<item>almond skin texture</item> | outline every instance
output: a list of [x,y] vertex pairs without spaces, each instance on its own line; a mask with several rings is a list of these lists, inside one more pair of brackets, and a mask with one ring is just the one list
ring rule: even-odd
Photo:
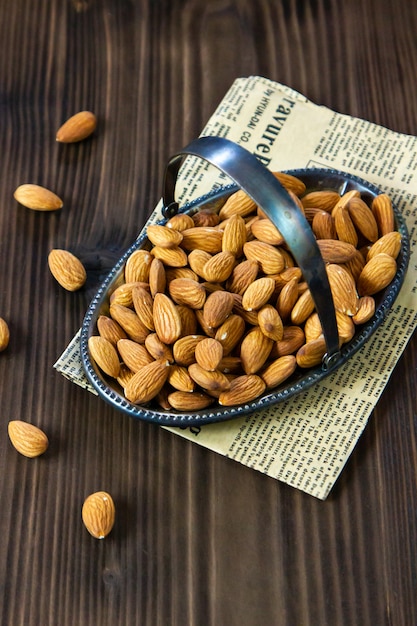
[[115,378],[119,375],[120,367],[119,358],[116,349],[112,343],[100,336],[91,336],[88,341],[88,345],[91,356],[101,370],[108,375]]
[[248,402],[253,400],[263,393],[266,387],[265,383],[257,374],[253,374],[249,375],[243,375],[238,377],[233,380],[230,386],[230,389],[221,393],[218,400],[222,406],[231,406]]
[[283,382],[295,371],[297,365],[295,356],[291,355],[287,355],[278,358],[271,363],[262,371],[261,376],[267,387],[267,388],[271,388],[275,387]]
[[115,520],[115,506],[112,497],[107,492],[99,491],[87,497],[82,508],[82,519],[84,524],[88,531],[94,538],[101,539],[105,538],[113,528]]
[[72,292],[78,290],[85,284],[87,276],[84,266],[78,258],[67,250],[57,249],[52,249],[48,256],[48,263],[50,271],[59,284],[65,289]]
[[8,425],[8,434],[11,441],[16,450],[21,454],[29,458],[33,458],[42,455],[47,449],[49,444],[48,439],[44,432],[37,427],[29,423],[19,420],[11,420]]
[[14,198],[22,205],[29,209],[41,211],[51,211],[61,209],[63,205],[62,200],[53,192],[41,186],[34,184],[22,184],[14,191]]
[[144,366],[129,380],[125,388],[125,394],[127,399],[133,403],[145,403],[151,400],[160,392],[166,381],[169,373],[169,362],[161,359]]
[[93,133],[97,125],[97,118],[91,111],[81,111],[70,117],[58,130],[56,136],[56,141],[62,143],[75,143],[87,138]]
[[395,259],[383,252],[372,257],[365,265],[358,279],[358,292],[360,296],[372,295],[385,288],[393,279],[397,270],[397,265]]
[[6,349],[9,343],[10,334],[8,325],[4,319],[0,317],[0,352],[1,352]]
[[216,399],[201,392],[191,392],[176,391],[168,395],[168,403],[175,409],[181,411],[201,410],[211,405]]

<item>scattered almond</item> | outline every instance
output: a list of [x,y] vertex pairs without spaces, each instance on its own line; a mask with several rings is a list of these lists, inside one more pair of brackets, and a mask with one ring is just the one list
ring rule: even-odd
[[82,519],[84,524],[88,531],[94,538],[101,539],[105,538],[111,531],[114,525],[115,519],[115,506],[112,498],[110,494],[103,491],[99,491],[88,496],[84,502],[82,509]]
[[87,138],[95,131],[97,124],[97,119],[94,113],[84,110],[86,111],[81,111],[70,117],[58,130],[56,136],[56,141],[62,143],[73,143],[81,141]]
[[58,249],[52,249],[48,256],[48,263],[50,271],[59,284],[65,289],[69,291],[75,291],[79,289],[85,284],[87,276],[84,266],[78,258],[73,254],[66,250]]
[[63,201],[53,192],[41,186],[34,184],[22,184],[14,191],[14,197],[18,203],[32,210],[45,211],[51,211],[61,209],[63,205]]
[[6,321],[2,318],[0,316],[0,352],[4,351],[7,347],[9,343],[10,334],[8,325]]
[[8,434],[12,444],[19,453],[27,457],[32,458],[42,455],[47,450],[49,443],[47,436],[42,430],[32,424],[19,420],[13,420],[8,423]]

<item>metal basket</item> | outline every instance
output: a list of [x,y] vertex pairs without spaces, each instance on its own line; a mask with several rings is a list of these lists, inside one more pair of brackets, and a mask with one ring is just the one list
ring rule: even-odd
[[[89,354],[88,338],[95,333],[98,316],[109,312],[108,296],[122,280],[126,261],[136,249],[150,249],[151,245],[145,234],[139,237],[116,264],[101,286],[87,310],[82,327],[80,343],[82,361],[87,377],[101,398],[119,410],[133,417],[163,425],[186,427],[227,420],[257,411],[281,402],[309,388],[343,365],[371,336],[383,321],[398,295],[406,273],[409,257],[409,237],[403,217],[394,205],[395,226],[402,236],[402,247],[397,262],[397,272],[393,281],[376,296],[376,310],[371,320],[359,328],[352,339],[340,348],[333,300],[323,260],[309,223],[277,179],[251,153],[231,141],[217,137],[203,137],[196,140],[170,159],[165,174],[163,201],[165,219],[158,223],[163,224],[177,212],[192,214],[204,207],[223,204],[229,196],[240,188],[250,196],[278,228],[302,272],[311,292],[322,327],[327,349],[322,364],[307,370],[297,369],[292,376],[276,388],[266,391],[252,402],[230,407],[215,405],[203,410],[190,412],[168,411],[151,402],[145,406],[129,403],[116,381],[105,376],[96,366]],[[226,174],[234,183],[211,192],[179,208],[174,199],[175,186],[179,170],[184,159],[188,155],[199,157],[210,163]],[[286,171],[304,182],[308,191],[317,190],[335,190],[341,195],[353,189],[360,191],[361,197],[369,202],[381,192],[374,185],[349,174],[329,169],[312,168]]]

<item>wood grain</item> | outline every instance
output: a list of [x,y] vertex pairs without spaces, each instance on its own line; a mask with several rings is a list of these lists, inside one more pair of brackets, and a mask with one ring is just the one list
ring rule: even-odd
[[[159,198],[166,159],[199,134],[236,76],[259,74],[289,85],[319,104],[376,122],[401,132],[416,134],[417,5],[407,0],[353,0],[343,3],[332,0],[156,0],[40,0],[36,3],[0,1],[0,136],[2,140],[0,199],[0,315],[10,323],[10,346],[0,357],[0,623],[4,626],[261,626],[364,626],[373,625],[412,626],[417,623],[417,544],[416,337],[411,340],[358,445],[327,502],[321,502],[152,425],[132,421],[58,375],[51,367],[78,329],[90,299],[109,268],[134,239]],[[81,508],[85,496],[101,488],[112,493],[118,517],[113,531],[105,541],[95,541],[81,525]],[[85,262],[89,275],[85,290],[72,294],[64,292],[50,277],[46,259],[51,247],[69,248]],[[18,456],[6,437],[9,419],[26,419],[46,430],[51,444],[45,456],[31,460]],[[63,210],[45,216],[16,205],[12,191],[25,181],[46,185],[65,199]],[[97,113],[100,125],[93,137],[79,145],[57,145],[54,133],[68,116],[85,108]]]

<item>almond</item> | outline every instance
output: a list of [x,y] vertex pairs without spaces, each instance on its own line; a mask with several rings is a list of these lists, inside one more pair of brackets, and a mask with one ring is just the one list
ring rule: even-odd
[[145,342],[145,346],[150,355],[156,360],[159,359],[164,359],[172,363],[174,362],[173,352],[172,347],[165,344],[161,341],[156,333],[151,333],[146,337]]
[[357,313],[352,317],[352,321],[357,325],[363,324],[370,320],[374,316],[376,304],[374,298],[371,296],[364,296],[359,299],[359,305]]
[[347,206],[350,216],[355,226],[366,239],[374,243],[378,238],[378,227],[373,213],[366,203],[359,197],[354,197],[349,202]]
[[289,319],[292,310],[299,297],[298,287],[299,281],[298,277],[294,277],[286,283],[285,283],[280,292],[277,301],[277,310],[280,316],[284,320]]
[[13,420],[8,423],[8,435],[15,449],[21,454],[29,458],[33,458],[41,455],[47,450],[49,443],[47,436],[43,431],[34,425],[20,420]]
[[306,190],[306,186],[304,182],[298,178],[292,175],[286,173],[280,172],[272,172],[273,174],[278,180],[285,189],[292,192],[299,197],[303,195]]
[[133,297],[132,292],[134,287],[140,287],[148,291],[149,289],[149,284],[145,282],[127,282],[120,285],[111,293],[110,298],[110,304],[119,304],[129,308],[133,306]]
[[168,400],[174,409],[181,411],[188,411],[201,410],[211,405],[216,399],[201,392],[188,392],[176,391],[168,395]]
[[271,358],[273,354],[276,357],[294,354],[305,342],[305,335],[303,329],[298,326],[284,326],[283,335],[282,339],[275,344],[275,346],[271,352]]
[[270,389],[279,385],[292,375],[297,366],[296,358],[292,355],[288,355],[277,358],[264,369],[261,374],[261,378],[265,383],[267,388]]
[[179,339],[174,343],[173,348],[173,354],[175,362],[178,364],[186,366],[190,365],[196,361],[195,357],[195,353],[196,347],[198,343],[206,338],[204,335],[198,335],[196,334],[183,337]]
[[178,304],[187,306],[193,309],[199,309],[203,307],[206,300],[206,292],[202,284],[194,280],[186,278],[179,278],[172,280],[169,284],[169,293],[173,301]]
[[183,237],[180,231],[175,230],[166,226],[160,225],[154,225],[150,224],[147,228],[146,234],[150,242],[155,246],[159,246],[163,248],[170,248],[179,246],[181,244]]
[[181,336],[181,319],[175,304],[169,297],[161,293],[155,294],[153,310],[154,322],[155,329],[158,336],[163,343],[172,344]]
[[245,331],[245,322],[239,315],[231,314],[225,321],[216,331],[215,338],[217,340],[222,344],[224,355],[229,355],[242,337]]
[[120,368],[119,358],[114,345],[102,337],[98,336],[91,336],[88,341],[88,347],[92,358],[100,369],[106,374],[115,378],[118,376]]
[[358,244],[358,235],[347,208],[338,205],[333,211],[332,214],[338,239],[342,241],[352,244],[355,248]]
[[249,259],[258,262],[262,270],[266,274],[278,274],[284,269],[285,265],[284,258],[278,249],[271,245],[258,241],[249,241],[244,246],[244,253],[248,260]]
[[117,349],[121,357],[123,362],[131,371],[136,372],[142,367],[152,362],[154,359],[148,351],[145,346],[129,339],[120,339],[117,344]]
[[127,335],[121,327],[116,321],[109,317],[104,315],[100,315],[97,321],[97,328],[100,336],[107,340],[111,343],[116,346],[117,342],[121,339],[127,339]]
[[84,285],[87,278],[85,268],[79,259],[67,250],[57,249],[52,249],[48,256],[48,263],[50,271],[59,284],[65,289],[72,292],[78,290]]
[[266,386],[264,381],[256,374],[237,376],[230,384],[230,389],[221,393],[218,399],[219,403],[223,406],[230,406],[247,403],[252,401],[262,394],[265,390]]
[[[173,280],[180,278],[187,278],[199,282],[199,275],[194,271],[188,267],[174,268],[167,267],[165,270],[166,281],[168,285]],[[207,258],[204,259],[204,263],[212,256],[207,253],[203,254],[207,254]],[[154,260],[159,262],[158,258]],[[159,291],[164,292],[164,289]],[[188,262],[190,261],[188,258]]]
[[7,347],[9,343],[10,335],[9,328],[7,323],[4,319],[0,317],[0,352],[4,351]]
[[369,260],[374,256],[378,254],[383,253],[387,254],[396,260],[398,256],[401,249],[401,240],[402,242],[401,234],[397,231],[390,231],[384,235],[379,238],[369,249],[367,256],[367,260]]
[[139,318],[136,312],[125,306],[114,303],[110,303],[110,315],[123,329],[129,338],[142,344],[144,343],[146,337],[150,331]]
[[158,246],[152,248],[151,252],[154,257],[158,259],[166,266],[180,268],[186,266],[188,262],[187,255],[183,249],[177,246],[174,246],[169,248]]
[[278,341],[282,339],[283,333],[283,322],[276,308],[270,304],[266,304],[258,310],[258,320],[259,327],[264,335],[274,341]]
[[326,343],[324,337],[321,336],[316,339],[308,342],[299,348],[296,354],[297,365],[303,368],[309,368],[320,364],[326,352]]
[[284,243],[284,239],[280,232],[269,218],[263,218],[265,219],[260,219],[253,223],[252,228],[252,233],[256,239],[262,242],[267,243],[271,245],[280,245]]
[[220,210],[219,215],[220,219],[224,220],[235,215],[239,215],[243,217],[251,214],[256,208],[256,204],[243,190],[239,190],[234,193],[228,198],[223,206]]
[[235,266],[231,275],[225,287],[230,291],[242,295],[250,284],[256,279],[259,271],[259,263],[255,260],[247,259]]
[[191,269],[197,276],[201,277],[205,280],[204,272],[203,272],[205,264],[213,257],[210,253],[203,250],[195,249],[190,252],[188,256],[188,262]]
[[58,129],[56,136],[56,141],[62,143],[73,143],[81,141],[87,138],[95,131],[97,124],[97,119],[93,112],[87,111],[80,111],[66,120],[66,122]]
[[211,257],[205,264],[203,268],[203,274],[202,274],[206,281],[213,282],[222,282],[227,280],[232,272],[236,261],[234,255],[230,252],[226,251],[222,251]]
[[223,357],[218,366],[219,370],[226,374],[233,374],[241,372],[242,368],[241,367],[241,360],[239,357],[227,356]]
[[397,269],[396,260],[387,254],[381,253],[372,257],[365,265],[358,279],[357,287],[360,296],[372,295],[380,291],[390,284],[395,276]]
[[231,313],[234,305],[234,299],[232,294],[226,291],[216,291],[209,295],[204,305],[203,312],[204,319],[208,327],[216,328],[222,324]]
[[164,385],[169,374],[169,362],[163,359],[159,359],[148,364],[139,369],[128,382],[124,390],[126,398],[131,402],[135,404],[145,403],[153,399],[160,391]]
[[178,213],[169,219],[166,226],[175,230],[182,231],[194,227],[194,222],[191,216],[187,214],[183,213]]
[[180,317],[181,323],[181,333],[180,337],[196,334],[197,330],[197,320],[195,312],[190,308],[186,306],[182,305],[178,305],[177,310]]
[[220,216],[216,213],[214,209],[208,208],[204,208],[206,209],[201,209],[192,215],[194,226],[204,227],[208,227],[217,226],[220,221]]
[[357,251],[355,247],[351,243],[330,239],[322,239],[316,241],[324,261],[327,263],[346,263],[354,257]]
[[314,217],[312,223],[312,229],[316,239],[337,239],[337,235],[334,220],[331,214],[325,211],[319,211]]
[[257,279],[250,285],[248,287],[244,293],[242,299],[242,305],[245,310],[249,311],[258,310],[268,302],[275,290],[275,282],[273,278],[265,277]]
[[133,377],[134,373],[134,372],[127,367],[124,363],[121,363],[120,368],[119,374],[116,379],[120,386],[124,389],[126,386],[129,380]]
[[197,363],[189,364],[188,371],[190,376],[199,386],[208,391],[221,391],[229,389],[230,383],[226,375],[218,370],[210,371],[206,370]]
[[179,391],[188,392],[192,392],[195,388],[195,382],[190,376],[186,367],[175,364],[170,367],[168,378],[168,383],[175,389]]
[[314,310],[315,306],[311,293],[309,289],[307,289],[300,295],[293,308],[290,316],[292,324],[296,325],[300,325],[304,323],[309,316]]
[[222,250],[222,238],[223,234],[222,231],[218,230],[214,227],[194,227],[182,231],[183,239],[181,246],[189,251],[197,249],[200,250],[205,251],[211,254],[216,254]]
[[195,354],[196,362],[203,368],[209,371],[213,371],[217,369],[223,357],[223,347],[221,343],[215,339],[211,338],[204,339],[196,345]]
[[394,231],[395,223],[394,213],[391,200],[387,194],[382,193],[375,197],[372,202],[371,209],[378,227],[379,234],[382,236],[390,232]]
[[336,203],[340,201],[340,196],[338,192],[332,191],[312,191],[304,195],[301,199],[304,208],[314,208],[329,212],[333,209]]
[[273,344],[273,340],[266,336],[258,326],[252,330],[248,332],[241,343],[240,356],[244,372],[247,374],[253,374],[259,371],[265,363],[272,349]]
[[61,209],[63,205],[62,200],[53,192],[41,186],[34,184],[22,184],[14,191],[14,197],[18,203],[32,210],[47,211],[51,211]]
[[140,286],[136,285],[132,288],[132,301],[134,309],[140,320],[144,325],[147,328],[151,331],[155,330],[153,314],[153,299],[149,291]]
[[125,279],[126,283],[141,282],[148,282],[149,278],[150,268],[153,258],[151,254],[146,250],[135,250],[129,257],[125,265]]
[[105,538],[111,531],[114,525],[115,519],[115,506],[112,498],[109,493],[103,491],[99,491],[88,496],[83,503],[82,512],[82,519],[85,526],[88,531],[94,538],[101,539]]
[[333,298],[334,305],[336,309],[348,315],[355,315],[358,309],[358,296],[355,282],[351,274],[342,266],[335,264],[327,264],[326,270]]
[[222,252],[229,252],[237,258],[241,257],[243,252],[243,246],[246,242],[247,237],[245,223],[242,217],[238,215],[234,215],[228,220],[224,228],[222,240]]
[[164,293],[165,291],[167,280],[167,273],[163,264],[160,259],[154,258],[151,263],[149,274],[149,286],[152,297],[154,297],[156,293]]

